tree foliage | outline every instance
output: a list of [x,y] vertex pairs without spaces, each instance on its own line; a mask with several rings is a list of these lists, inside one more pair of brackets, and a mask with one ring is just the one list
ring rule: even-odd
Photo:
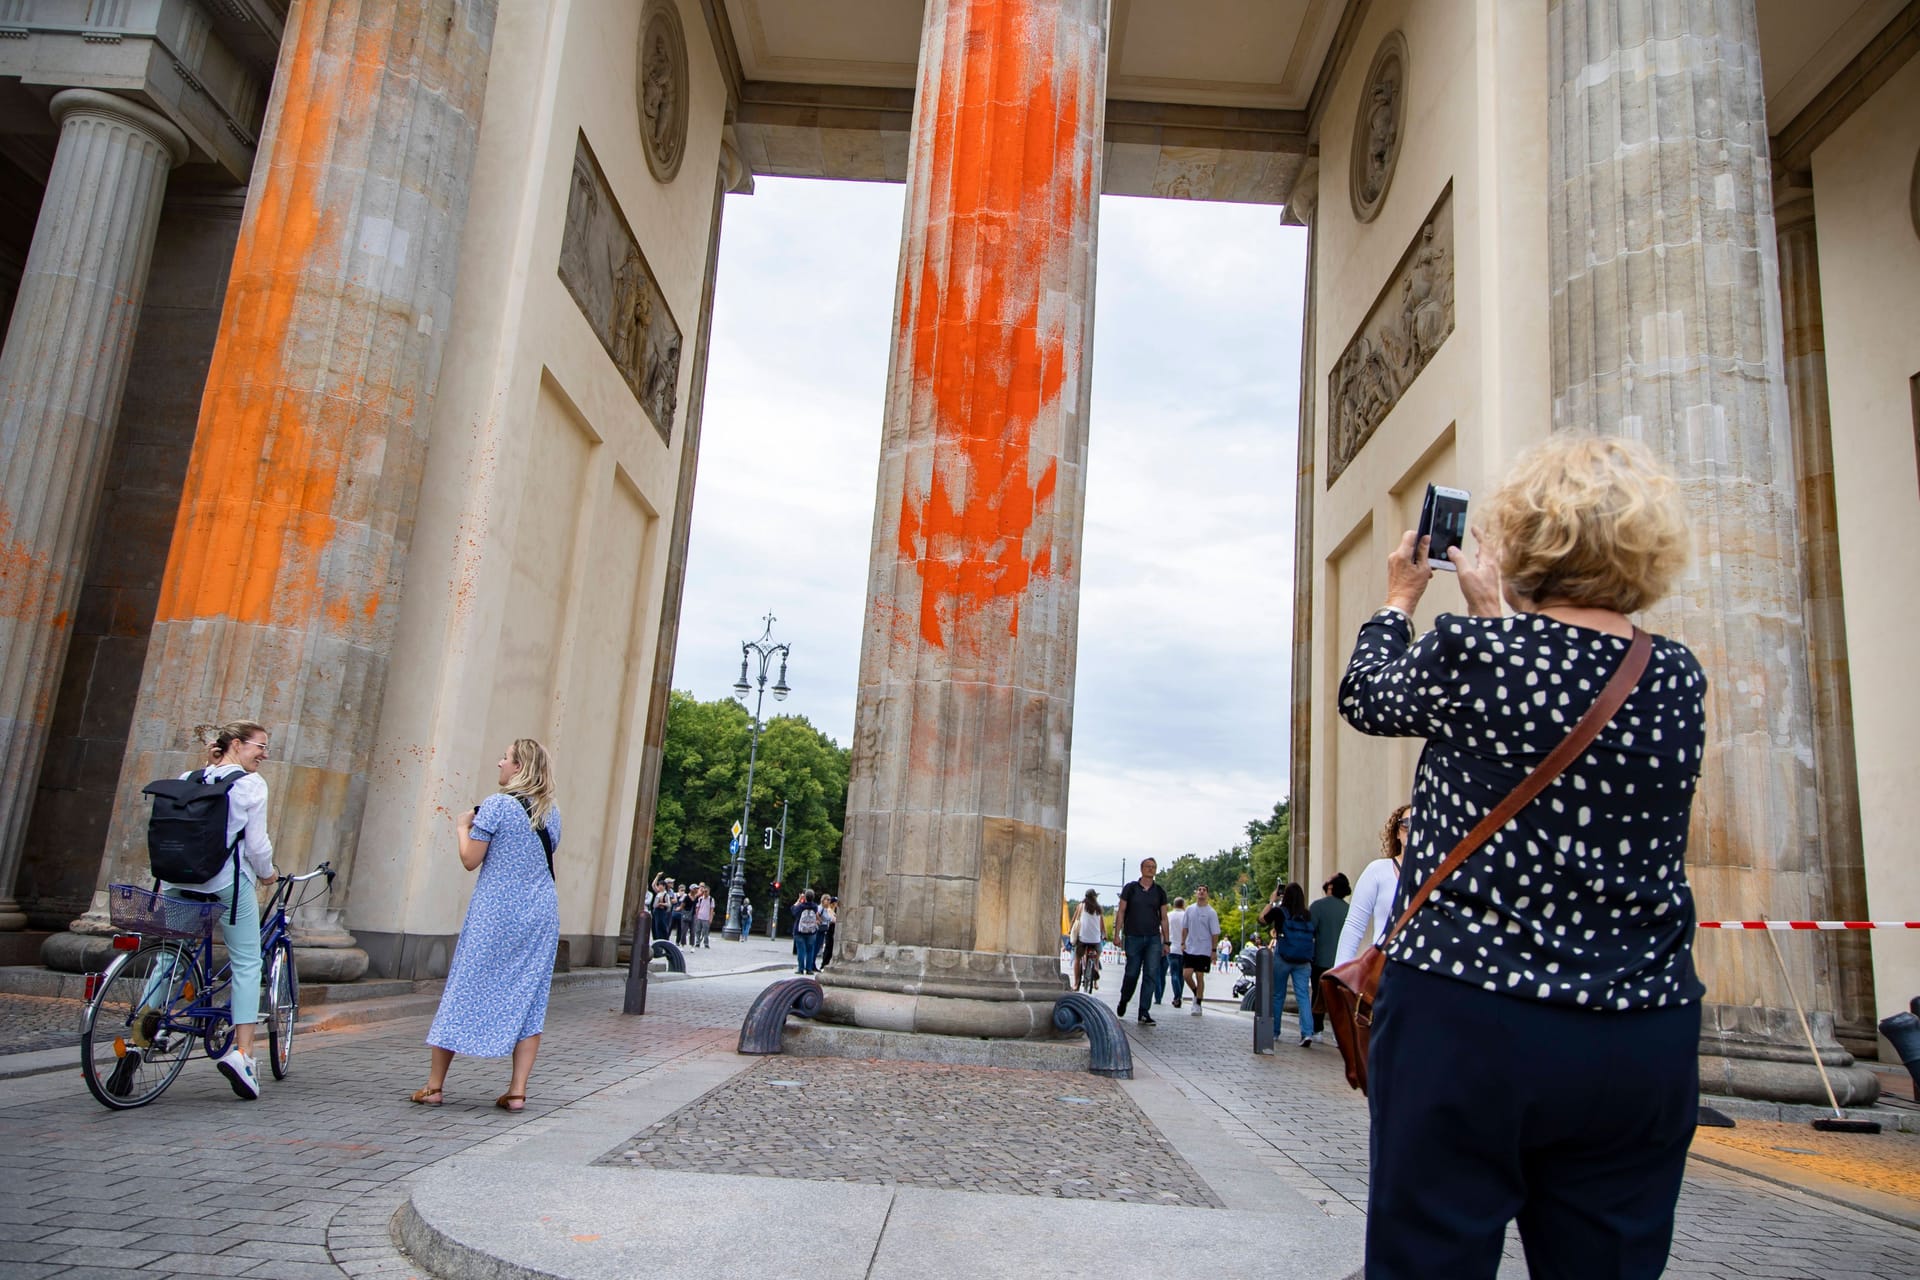
[[[732,824],[741,819],[752,741],[752,719],[746,708],[728,698],[705,703],[678,689],[671,692],[652,849],[652,873],[684,882],[706,882],[723,905],[726,899]],[[782,802],[787,804],[784,898],[806,883],[833,893],[837,890],[850,754],[800,716],[780,716],[763,723],[754,768],[745,880],[759,922],[773,906],[773,882],[779,857]],[[772,847],[767,847],[766,828],[773,828]]]

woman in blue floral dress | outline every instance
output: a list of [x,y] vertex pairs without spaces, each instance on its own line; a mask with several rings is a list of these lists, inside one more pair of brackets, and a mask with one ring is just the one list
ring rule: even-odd
[[441,1105],[447,1071],[456,1055],[512,1058],[510,1089],[495,1101],[502,1110],[521,1111],[543,1028],[560,928],[551,852],[560,845],[561,825],[547,752],[538,741],[522,737],[498,762],[500,791],[457,819],[460,862],[480,874],[459,937],[438,1012],[426,1040],[432,1051],[428,1084],[411,1096],[414,1103]]

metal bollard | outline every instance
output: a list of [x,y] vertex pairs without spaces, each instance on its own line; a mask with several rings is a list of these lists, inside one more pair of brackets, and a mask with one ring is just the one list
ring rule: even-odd
[[1253,1050],[1257,1054],[1272,1053],[1274,1046],[1275,1028],[1273,1020],[1273,951],[1269,948],[1259,948],[1255,954],[1254,992],[1255,1014]]
[[648,978],[648,968],[651,958],[651,913],[643,907],[637,915],[623,1002],[623,1014],[645,1015]]

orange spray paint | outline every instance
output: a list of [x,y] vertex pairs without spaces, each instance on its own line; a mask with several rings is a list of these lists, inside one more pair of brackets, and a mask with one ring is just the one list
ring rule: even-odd
[[1049,288],[1062,292],[1092,215],[1093,163],[1074,79],[1086,69],[1052,64],[1058,7],[1043,0],[975,0],[956,7],[965,52],[950,49],[933,111],[922,113],[917,147],[937,155],[927,199],[924,260],[902,289],[900,340],[909,347],[914,415],[930,414],[933,434],[931,471],[920,485],[910,473],[898,514],[897,551],[919,577],[918,639],[943,650],[957,637],[986,638],[974,629],[989,611],[1017,635],[1021,600],[1034,580],[1063,571],[1046,517],[1057,495],[1059,455],[1035,449],[1035,424],[1058,404],[1067,376],[1078,373],[1079,318],[1044,306]]

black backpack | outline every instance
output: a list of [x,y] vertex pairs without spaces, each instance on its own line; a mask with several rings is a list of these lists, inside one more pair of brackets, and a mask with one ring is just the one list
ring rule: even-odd
[[237,772],[217,781],[208,781],[205,768],[185,778],[158,779],[143,788],[143,794],[154,797],[147,831],[151,871],[157,879],[176,884],[198,884],[214,878],[230,858],[238,865],[241,837],[228,842],[226,836],[229,818],[229,792],[245,772]]

